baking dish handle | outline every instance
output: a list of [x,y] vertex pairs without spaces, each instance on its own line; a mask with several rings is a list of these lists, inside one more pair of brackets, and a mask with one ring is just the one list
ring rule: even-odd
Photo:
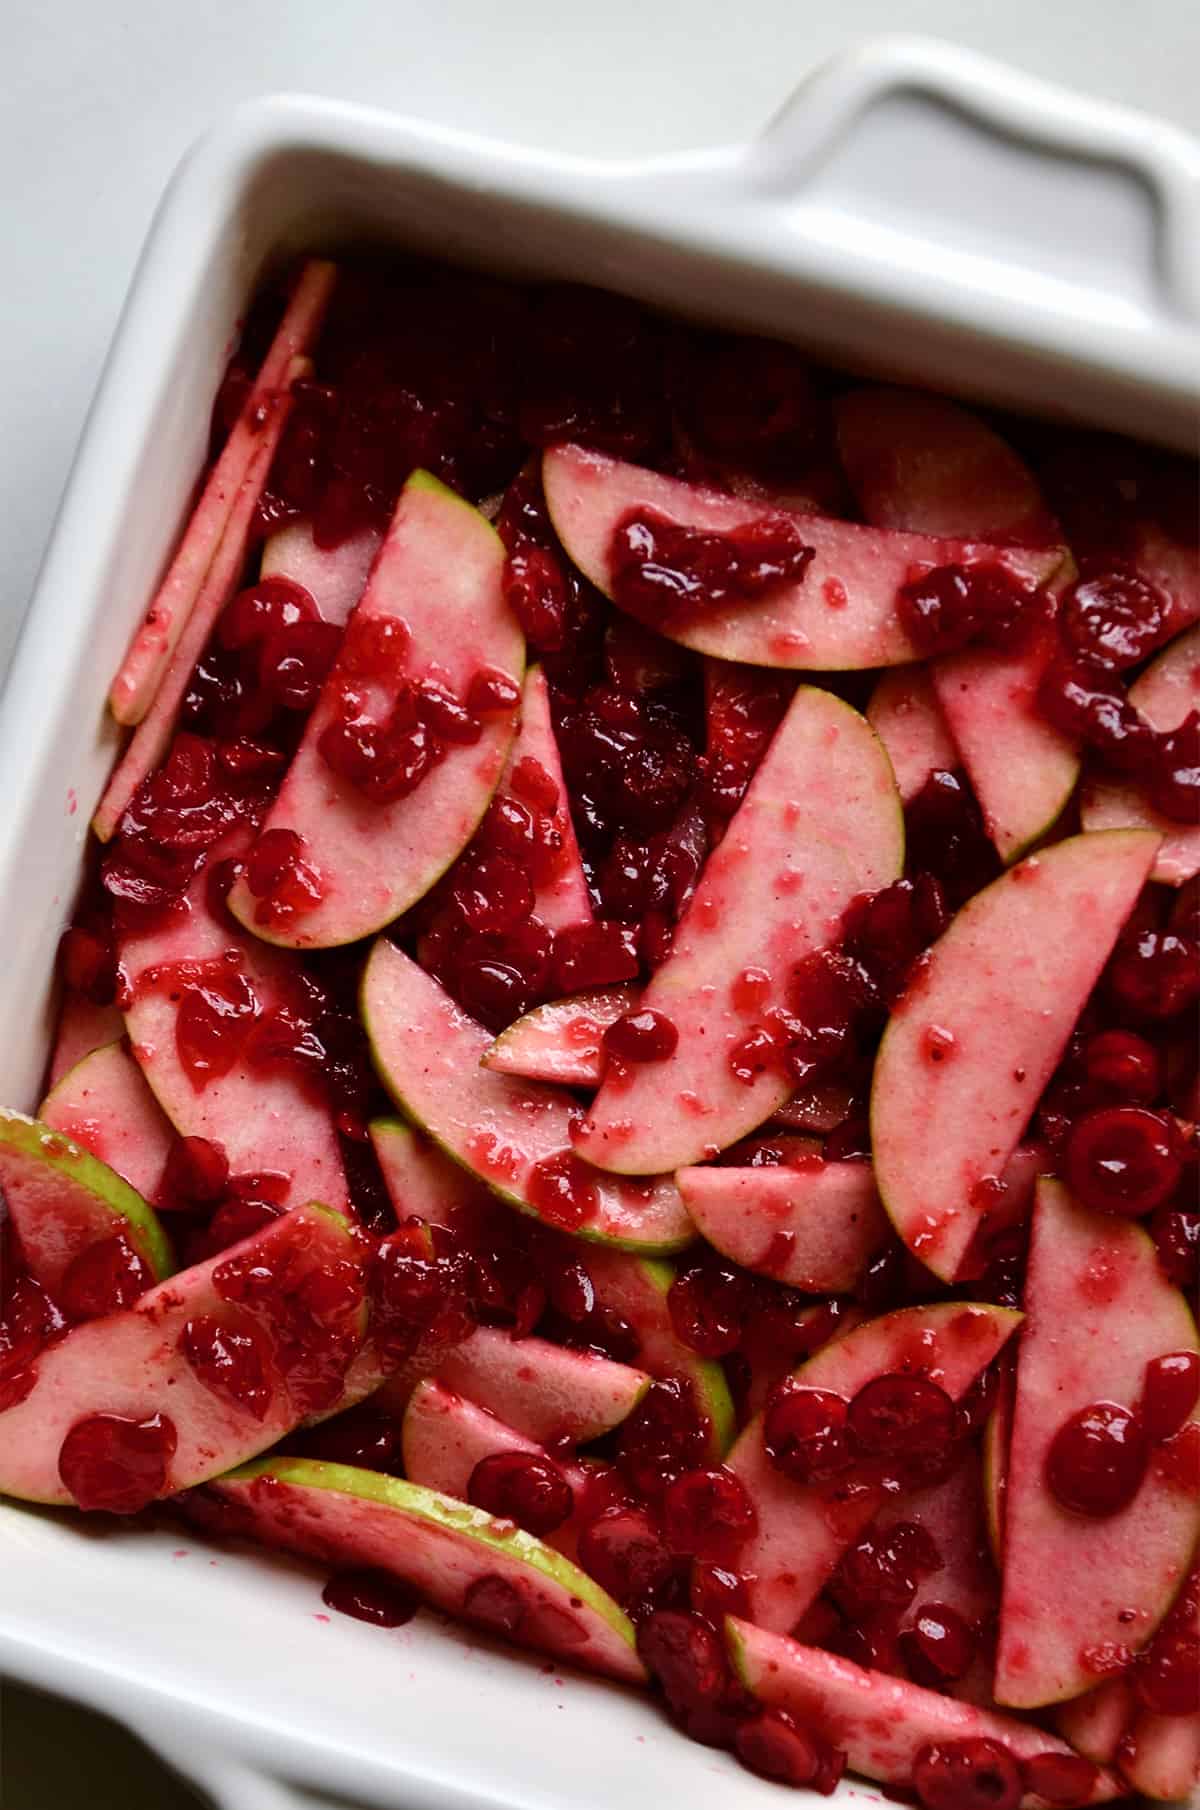
[[748,152],[742,171],[760,200],[782,211],[802,203],[808,232],[815,222],[853,251],[894,250],[902,240],[929,276],[960,288],[1055,291],[1061,304],[1071,290],[1105,296],[1115,307],[1131,304],[1163,321],[1200,320],[1200,143],[1168,124],[1069,92],[948,44],[906,37],[880,40],[835,59],[803,83]]

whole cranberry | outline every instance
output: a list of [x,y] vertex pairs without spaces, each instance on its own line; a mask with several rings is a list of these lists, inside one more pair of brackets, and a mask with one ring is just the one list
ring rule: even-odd
[[848,1410],[849,1431],[861,1450],[874,1456],[901,1458],[923,1451],[941,1449],[952,1444],[957,1430],[957,1416],[954,1402],[944,1390],[928,1378],[902,1373],[889,1373],[873,1379],[856,1393]]
[[1078,657],[1102,669],[1114,671],[1138,664],[1160,640],[1168,603],[1158,588],[1135,573],[1117,570],[1082,578],[1065,593],[1059,613],[1059,628],[1064,641]]
[[805,1484],[826,1480],[844,1472],[854,1460],[847,1432],[848,1403],[844,1397],[832,1391],[809,1387],[788,1378],[776,1390],[766,1408],[763,1425],[763,1443],[770,1464],[794,1481]]
[[928,1744],[918,1752],[913,1765],[913,1785],[925,1810],[1017,1810],[1023,1793],[1021,1774],[1015,1758],[1003,1744],[986,1737]]
[[728,1676],[723,1642],[712,1626],[690,1611],[659,1610],[646,1617],[637,1633],[638,1652],[647,1668],[658,1681],[673,1708],[688,1710],[715,1703],[725,1690]]
[[1141,1218],[1166,1202],[1173,1195],[1183,1171],[1170,1120],[1143,1107],[1107,1107],[1084,1115],[1071,1129],[1066,1145],[1065,1174],[1070,1187],[1084,1204],[1098,1210]]
[[1023,1761],[1022,1768],[1026,1789],[1059,1810],[1070,1810],[1091,1800],[1099,1779],[1099,1769],[1093,1762],[1078,1754],[1048,1750]]
[[1052,1493],[1063,1506],[1083,1516],[1102,1517],[1116,1514],[1130,1503],[1138,1493],[1146,1472],[1148,1451],[1141,1419],[1131,1410],[1114,1403],[1098,1402],[1076,1412],[1057,1429],[1046,1456],[1046,1479]]
[[1140,1020],[1158,1021],[1173,1018],[1190,1008],[1200,996],[1200,949],[1192,937],[1169,930],[1145,928],[1125,932],[1118,944],[1107,973],[1107,987],[1116,1006]]
[[783,1709],[767,1708],[742,1723],[735,1734],[735,1749],[743,1765],[760,1776],[795,1787],[808,1787],[826,1795],[831,1795],[844,1769],[845,1755],[834,1751],[816,1734],[804,1728],[796,1718]]
[[670,1484],[663,1498],[662,1515],[665,1536],[676,1553],[713,1561],[732,1560],[753,1532],[758,1521],[753,1501],[737,1474],[722,1466],[686,1471]]
[[491,1454],[475,1465],[468,1482],[468,1501],[492,1515],[513,1521],[535,1536],[544,1537],[563,1525],[570,1516],[574,1503],[571,1487],[561,1470],[551,1459],[538,1454],[513,1451]]

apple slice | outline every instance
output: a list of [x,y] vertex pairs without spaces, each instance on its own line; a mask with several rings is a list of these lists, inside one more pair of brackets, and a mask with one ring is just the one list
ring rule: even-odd
[[866,520],[880,527],[1042,546],[1061,541],[1061,533],[1033,475],[1015,451],[976,414],[943,397],[891,386],[870,386],[850,390],[834,401],[833,410],[838,453]]
[[873,690],[865,715],[887,751],[902,801],[906,804],[920,791],[934,771],[954,771],[962,762],[926,667],[899,667],[884,673]]
[[[1148,1798],[1168,1800],[1186,1799],[1200,1780],[1200,1712],[1178,1715],[1159,1714],[1137,1704],[1118,1748],[1117,1765],[1132,1787]],[[1193,1569],[1145,1659],[1153,1661],[1154,1649],[1166,1639],[1192,1641],[1191,1654],[1200,1638],[1200,1562]]]
[[145,1199],[154,1199],[175,1134],[137,1065],[122,1042],[114,1042],[87,1055],[56,1084],[38,1110],[42,1122],[64,1133],[110,1167]]
[[1054,1727],[1076,1750],[1099,1765],[1111,1765],[1115,1761],[1122,1737],[1133,1715],[1133,1700],[1129,1685],[1123,1677],[1115,1677],[1083,1696],[1069,1700],[1056,1706],[1053,1715]]
[[926,957],[915,979],[894,1009],[877,1056],[871,1099],[871,1125],[876,1179],[885,1208],[908,1248],[942,1279],[952,1282],[987,1205],[983,1179],[1000,1175],[1011,1157],[1154,861],[1158,839],[1150,832],[1125,831],[1073,837],[1019,863],[968,902]]
[[265,1014],[302,1005],[290,962],[217,916],[209,896],[212,868],[244,852],[246,832],[239,830],[217,844],[188,889],[186,913],[153,931],[124,938],[119,953],[130,991],[125,1016],[132,1052],[162,1109],[180,1134],[206,1137],[224,1147],[232,1173],[280,1171],[290,1175],[289,1206],[316,1198],[337,1211],[347,1207],[348,1196],[332,1114],[293,1065],[276,1061],[252,1068],[235,1042],[227,1072],[190,1070],[180,1053],[179,1030],[190,992],[200,984],[232,985],[255,1010],[245,1032]]
[[[553,930],[591,922],[594,914],[570,811],[560,757],[552,723],[547,682],[541,666],[532,666],[526,674],[522,695],[520,724],[498,790],[537,808],[539,801],[528,797],[528,787],[544,788],[547,778],[558,793],[553,809],[544,813],[562,841],[557,871],[550,881],[535,880],[533,913]],[[521,767],[525,761],[533,762],[540,773]]]
[[[748,1575],[752,1616],[763,1627],[782,1631],[794,1627],[826,1582],[843,1551],[859,1537],[884,1503],[886,1491],[863,1464],[827,1482],[800,1485],[772,1466],[764,1448],[764,1418],[759,1414],[740,1435],[727,1460],[755,1501],[759,1526],[739,1555],[739,1570]],[[899,1372],[927,1376],[957,1400],[998,1352],[1020,1322],[1021,1314],[997,1307],[954,1301],[931,1306],[905,1308],[867,1321],[823,1348],[792,1374],[803,1386],[837,1393],[849,1399],[875,1378]]]
[[283,577],[303,587],[313,599],[323,620],[344,626],[362,594],[383,537],[375,527],[362,527],[331,549],[320,548],[314,543],[311,523],[294,520],[276,531],[263,545],[259,578]]
[[[245,566],[252,520],[269,475],[272,459],[291,412],[292,396],[283,392],[262,430],[255,452],[236,495],[225,529],[166,668],[155,683],[154,695],[110,778],[91,822],[99,841],[110,840],[141,784],[166,755],[191,678],[219,616],[235,593]],[[288,385],[310,370],[306,360],[296,360],[287,370]]]
[[[632,1182],[593,1171],[572,1154],[571,1128],[579,1110],[567,1094],[483,1069],[480,1060],[492,1041],[487,1031],[470,1019],[432,978],[390,942],[378,940],[366,965],[361,994],[363,1017],[380,1075],[401,1110],[425,1128],[442,1149],[518,1210],[572,1230],[577,1237],[646,1252],[668,1252],[685,1246],[695,1236],[672,1177]],[[564,1177],[568,1196],[565,1212],[557,1179]]]
[[879,1202],[870,1163],[822,1162],[818,1156],[784,1167],[688,1167],[676,1173],[685,1206],[702,1236],[717,1250],[740,1265],[810,1293],[850,1292],[873,1253],[888,1240],[890,1226]]
[[[1162,841],[1152,875],[1153,880],[1178,887],[1200,870],[1200,827],[1175,822],[1158,813],[1135,785],[1095,777],[1085,784],[1081,801],[1081,821],[1085,830],[1147,826],[1161,833]],[[1129,690],[1130,700],[1157,731],[1175,730],[1189,713],[1200,708],[1200,626],[1180,636],[1148,666]]]
[[31,1275],[55,1298],[70,1264],[88,1247],[122,1233],[157,1281],[169,1276],[175,1267],[170,1244],[152,1207],[122,1176],[63,1131],[8,1109],[0,1109],[0,1191]]
[[[1104,1516],[1079,1515],[1060,1505],[1046,1481],[1047,1456],[1058,1429],[1076,1413],[1094,1403],[1138,1404],[1147,1362],[1172,1351],[1200,1351],[1196,1325],[1182,1294],[1164,1278],[1149,1234],[1135,1222],[1082,1209],[1059,1183],[1044,1179],[1038,1185],[1025,1291],[1028,1320],[1018,1359],[1016,1402],[1006,1498],[1005,1562],[995,1692],[998,1702],[1025,1709],[1079,1696],[1096,1683],[1096,1655],[1124,1648],[1132,1655],[1147,1644],[1182,1584],[1200,1529],[1200,1495],[1172,1476],[1167,1460],[1152,1455],[1145,1480],[1128,1507]],[[1196,1424],[1182,1436],[1200,1441],[1200,1424]]]
[[119,1040],[124,1034],[124,1019],[117,1005],[97,1005],[80,995],[68,992],[62,1002],[47,1080],[47,1088],[52,1088],[78,1063],[94,1051]]
[[311,348],[321,327],[336,279],[336,266],[314,258],[306,263],[250,393],[210,474],[170,566],[135,637],[110,691],[110,705],[117,722],[134,725],[143,719],[158,690],[228,528],[243,481],[278,422],[279,392],[288,389],[295,360]]
[[638,991],[633,985],[622,985],[557,1000],[531,1010],[504,1030],[482,1057],[483,1067],[525,1079],[576,1087],[597,1087],[602,1079],[605,1057],[602,1033],[632,1007]]
[[482,1232],[492,1230],[505,1211],[482,1184],[448,1157],[424,1135],[401,1119],[378,1119],[369,1124],[369,1136],[399,1222],[415,1215],[431,1225],[439,1225],[465,1236],[468,1242]]
[[[897,592],[915,568],[967,563],[998,564],[1030,587],[1043,583],[1061,566],[1062,549],[1032,550],[901,533],[808,514],[795,517],[803,542],[815,552],[802,580],[728,609],[707,608],[666,625],[656,620],[648,625],[703,654],[762,666],[834,671],[904,664],[920,656],[900,626],[896,611]],[[550,449],[543,457],[544,494],[557,533],[573,561],[598,588],[611,596],[611,546],[617,525],[631,511],[647,507],[686,527],[722,533],[763,517],[763,506],[690,485],[571,444]]]
[[903,866],[903,820],[888,758],[864,719],[834,694],[814,687],[799,688],[722,841],[707,862],[691,905],[676,930],[670,954],[646,986],[638,1008],[664,1015],[678,1031],[677,1047],[666,1060],[609,1067],[575,1147],[579,1154],[599,1166],[625,1174],[650,1174],[702,1162],[755,1128],[789,1098],[793,1086],[773,1063],[747,1079],[734,1072],[735,1053],[770,1008],[786,1006],[792,967],[802,956],[835,942],[843,913],[856,895],[886,887]]
[[276,1458],[243,1467],[210,1486],[209,1494],[233,1510],[229,1530],[249,1534],[270,1546],[350,1568],[380,1568],[405,1581],[437,1608],[529,1646],[623,1680],[641,1682],[645,1675],[637,1656],[634,1627],[615,1602],[569,1560],[533,1536],[436,1491],[370,1471],[302,1459]]
[[283,922],[256,900],[242,877],[227,900],[234,915],[265,940],[293,947],[325,947],[353,942],[387,925],[424,895],[464,848],[480,822],[499,780],[517,726],[513,710],[487,716],[476,743],[450,746],[413,792],[390,803],[373,802],[327,766],[318,749],[321,736],[337,719],[348,687],[375,721],[387,718],[405,680],[434,682],[464,700],[475,675],[488,668],[520,682],[524,658],[524,640],[501,591],[504,546],[486,518],[429,474],[417,471],[407,480],[369,581],[347,629],[347,651],[372,622],[405,623],[410,634],[404,674],[376,672],[367,680],[348,671],[346,649],[327,680],[262,831],[289,829],[304,838],[304,859],[317,875],[321,899],[312,910]]
[[[1019,1762],[1044,1754],[1070,1755],[1066,1744],[1040,1727],[867,1668],[731,1616],[726,1620],[727,1645],[735,1675],[742,1686],[768,1707],[782,1709],[846,1755],[849,1770],[889,1786],[911,1790],[915,1761],[927,1745],[981,1739],[997,1742]],[[1122,1786],[1112,1774],[1100,1771],[1083,1803],[1103,1802],[1121,1794]],[[1028,1807],[1045,1801],[1027,1792],[1021,1801]]]
[[[174,1449],[164,1449],[165,1468],[147,1498],[165,1496],[203,1481],[269,1447],[311,1413],[363,1338],[366,1314],[360,1251],[345,1220],[316,1206],[298,1208],[217,1257],[161,1282],[126,1310],[80,1325],[36,1356],[30,1393],[0,1414],[0,1493],[49,1504],[68,1504],[75,1498],[60,1472],[60,1453],[69,1431],[95,1415],[138,1421],[164,1415],[175,1433]],[[315,1277],[358,1279],[357,1306],[351,1289],[328,1323],[339,1343],[292,1347],[286,1372],[272,1330],[270,1300],[256,1313],[225,1300],[215,1273],[231,1264],[284,1276],[290,1294]],[[240,1377],[252,1387],[243,1399],[234,1399],[220,1381],[210,1387],[184,1350],[188,1326],[209,1318],[255,1342],[256,1358],[211,1367],[216,1378]]]

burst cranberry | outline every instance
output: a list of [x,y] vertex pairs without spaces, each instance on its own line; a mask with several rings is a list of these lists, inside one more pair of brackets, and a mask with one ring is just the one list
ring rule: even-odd
[[925,1810],[1016,1810],[1022,1798],[1021,1771],[1009,1750],[1003,1744],[985,1737],[928,1744],[917,1753],[913,1768],[913,1785]]
[[1200,1394],[1200,1355],[1192,1351],[1179,1351],[1151,1360],[1146,1366],[1141,1409],[1141,1416],[1146,1437],[1154,1445],[1171,1438],[1189,1418]]
[[698,1412],[690,1383],[677,1377],[656,1380],[621,1428],[618,1445],[618,1465],[645,1499],[657,1501],[677,1475],[704,1465],[709,1443],[709,1422]]
[[1176,729],[1158,734],[1149,760],[1142,774],[1142,782],[1152,804],[1165,816],[1174,821],[1192,826],[1200,825],[1200,711],[1193,710]]
[[616,984],[636,978],[639,966],[634,932],[626,925],[599,921],[592,924],[566,928],[557,933],[554,945],[554,973],[556,982],[563,995]]
[[670,1578],[673,1568],[673,1558],[644,1510],[618,1507],[604,1513],[581,1532],[578,1549],[581,1564],[605,1590],[626,1607],[650,1599]]
[[803,1728],[793,1715],[783,1709],[762,1709],[738,1727],[734,1739],[737,1756],[747,1769],[762,1777],[797,1788],[810,1787],[828,1796],[833,1793],[845,1763],[845,1754],[836,1754],[833,1765],[821,1763],[831,1750],[816,1736]]
[[1065,735],[1095,749],[1106,764],[1125,772],[1138,773],[1146,764],[1153,750],[1154,733],[1128,699],[1118,681],[1091,666],[1062,657],[1051,660],[1038,685],[1038,707],[1042,715]]
[[1079,1514],[1097,1517],[1109,1516],[1125,1508],[1138,1494],[1147,1466],[1147,1448],[1143,1426],[1138,1416],[1127,1408],[1109,1402],[1098,1402],[1078,1411],[1059,1427],[1046,1454],[1046,1479],[1053,1494],[1063,1506]]
[[1093,665],[1113,671],[1136,665],[1150,653],[1161,637],[1167,609],[1166,600],[1156,587],[1133,572],[1114,571],[1081,579],[1065,594],[1059,614],[1059,631],[1072,652]]
[[379,1243],[371,1259],[369,1284],[373,1310],[373,1337],[390,1359],[405,1360],[422,1337],[428,1335],[449,1314],[454,1315],[466,1292],[469,1271],[463,1255],[449,1247],[449,1234],[442,1230],[442,1239],[447,1248],[439,1250],[430,1229],[418,1220],[411,1220]]
[[741,1339],[745,1315],[750,1305],[750,1288],[746,1276],[724,1265],[707,1263],[691,1267],[678,1273],[668,1292],[668,1307],[674,1331],[684,1345],[703,1356],[712,1358],[724,1356],[735,1350]]
[[80,1509],[121,1514],[135,1514],[165,1492],[169,1465],[177,1446],[176,1426],[161,1413],[140,1421],[112,1414],[94,1414],[75,1423],[67,1434],[59,1454],[59,1476]]
[[238,650],[260,644],[273,634],[290,629],[301,623],[315,623],[318,618],[317,606],[311,594],[303,587],[289,579],[272,576],[237,594],[227,606],[219,620],[216,637],[222,647]]
[[235,1064],[250,1026],[258,1010],[258,999],[244,974],[231,970],[186,987],[176,1016],[175,1037],[177,1053],[193,1088],[199,1093],[213,1080],[227,1075]]
[[[222,770],[232,788],[239,792],[253,792],[261,788],[270,789],[287,764],[287,756],[280,750],[244,735],[221,741],[218,745],[217,754]],[[233,876],[225,889],[226,893],[232,884]]]
[[912,879],[902,879],[876,893],[863,895],[853,901],[843,920],[842,938],[845,949],[856,957],[888,999],[895,998],[917,957],[942,934],[949,919],[941,885],[932,874],[924,873]]
[[724,1567],[706,1562],[697,1562],[691,1569],[689,1590],[690,1604],[694,1611],[718,1629],[723,1626],[725,1616],[732,1615],[745,1619],[750,1618],[751,1606],[749,1584],[747,1578]]
[[474,673],[469,684],[466,703],[468,711],[477,718],[506,714],[516,708],[520,700],[520,688],[508,674],[493,668],[483,668]]
[[845,1471],[853,1460],[847,1436],[848,1403],[841,1395],[787,1379],[778,1387],[767,1406],[763,1427],[764,1448],[772,1465],[797,1483],[812,1483],[832,1478]]
[[59,973],[67,987],[99,1005],[111,1003],[115,996],[117,976],[115,952],[110,941],[86,928],[72,927],[64,933],[59,945],[58,956]]
[[921,1577],[941,1569],[941,1555],[926,1530],[911,1522],[899,1522],[882,1533],[866,1535],[845,1551],[828,1588],[845,1614],[862,1625],[878,1610],[901,1612],[914,1600]]
[[668,620],[681,609],[710,608],[751,601],[787,584],[796,584],[803,578],[815,550],[804,543],[799,527],[787,517],[762,517],[727,532],[707,532],[679,525],[655,510],[645,507],[631,511],[615,527],[610,554],[612,596],[632,614],[655,623]]
[[1160,1020],[1174,1017],[1189,1008],[1200,996],[1200,949],[1191,938],[1168,930],[1143,929],[1124,933],[1108,970],[1108,986],[1116,1004],[1140,1019]]
[[936,770],[905,808],[906,854],[911,872],[935,875],[943,890],[947,909],[954,911],[972,894],[998,876],[1001,870],[1000,860],[984,826],[981,811],[963,774]]
[[540,653],[557,652],[565,646],[570,600],[567,578],[558,559],[547,548],[525,545],[510,554],[505,566],[503,585],[504,596],[531,646]]
[[665,1060],[673,1054],[678,1044],[678,1031],[674,1023],[663,1014],[649,1009],[643,1009],[625,1015],[605,1030],[603,1040],[608,1053],[623,1061],[638,1064]]
[[970,1665],[975,1652],[975,1639],[964,1617],[948,1605],[931,1602],[922,1605],[910,1626],[900,1635],[900,1649],[911,1676],[917,1682],[936,1689],[963,1676]]
[[861,1450],[872,1455],[894,1458],[943,1448],[953,1443],[957,1429],[957,1415],[954,1401],[941,1387],[925,1377],[892,1372],[872,1379],[858,1391],[849,1405],[848,1429]]
[[805,957],[794,967],[789,985],[788,1003],[795,1022],[787,1026],[786,1065],[798,1086],[837,1070],[852,1052],[855,1036],[877,1001],[876,990],[865,968],[841,950],[820,950]]
[[159,1194],[164,1203],[210,1204],[221,1199],[229,1179],[229,1166],[224,1147],[212,1140],[197,1136],[175,1138],[170,1148],[159,1188]]
[[1183,1290],[1190,1291],[1200,1285],[1200,1212],[1171,1208],[1160,1208],[1152,1217],[1150,1225],[1160,1266],[1170,1280]]
[[532,1534],[543,1537],[560,1527],[570,1517],[573,1506],[572,1490],[561,1470],[549,1459],[536,1454],[517,1452],[501,1452],[485,1457],[473,1468],[468,1485],[468,1501],[490,1514],[512,1521]]
[[1089,1037],[1080,1050],[1079,1064],[1089,1096],[1096,1100],[1114,1104],[1148,1105],[1161,1090],[1162,1072],[1158,1051],[1146,1039],[1128,1031],[1108,1030]]
[[443,741],[455,745],[465,746],[474,744],[480,740],[483,726],[479,717],[450,692],[429,680],[423,680],[416,686],[415,703],[418,718],[429,730]]
[[716,1702],[725,1690],[728,1674],[722,1641],[712,1626],[688,1611],[660,1610],[650,1615],[639,1628],[637,1642],[640,1658],[661,1686],[671,1706],[679,1710],[690,1710]]
[[534,902],[534,891],[527,872],[505,855],[485,855],[464,867],[454,882],[451,896],[472,930],[488,933],[503,933],[513,928],[531,912]]
[[58,1287],[58,1303],[69,1319],[76,1323],[101,1317],[132,1305],[152,1284],[154,1279],[149,1267],[125,1235],[119,1233],[88,1245],[66,1267]]
[[411,632],[405,619],[392,616],[367,617],[355,611],[345,632],[339,666],[339,675],[347,679],[360,679],[395,683],[403,673],[411,643]]
[[212,1314],[202,1314],[187,1321],[180,1339],[180,1347],[194,1373],[208,1389],[261,1423],[265,1418],[272,1402],[272,1390],[269,1375],[270,1362],[267,1344],[262,1334],[247,1320],[240,1324],[224,1323]]
[[1138,1699],[1153,1714],[1171,1716],[1189,1716],[1200,1712],[1200,1638],[1192,1634],[1168,1629],[1160,1632],[1139,1660],[1133,1672],[1133,1684]]
[[303,1444],[304,1454],[332,1463],[345,1464],[385,1473],[402,1474],[402,1423],[392,1416],[369,1406],[338,1414],[305,1434]]
[[300,623],[273,633],[263,642],[259,656],[258,673],[261,690],[278,708],[306,713],[311,710],[334,663],[341,640],[341,631],[335,624],[320,621]]
[[421,1602],[413,1587],[389,1572],[381,1569],[363,1567],[344,1570],[335,1574],[323,1588],[322,1599],[326,1606],[338,1612],[379,1627],[394,1628],[410,1622]]
[[1070,1187],[1085,1205],[1103,1211],[1142,1218],[1171,1197],[1180,1181],[1182,1166],[1168,1119],[1146,1109],[1132,1106],[1105,1108],[1087,1114],[1073,1125],[1066,1146],[1065,1173]]
[[599,1208],[599,1192],[593,1174],[585,1164],[571,1152],[564,1151],[534,1164],[528,1179],[526,1191],[530,1204],[547,1224],[573,1231],[593,1219]]
[[547,815],[551,815],[557,810],[559,802],[559,786],[541,762],[531,756],[524,756],[514,767],[510,781],[514,793],[529,805]]
[[1022,1772],[1026,1789],[1057,1809],[1066,1810],[1089,1802],[1099,1781],[1099,1769],[1093,1762],[1078,1754],[1053,1751],[1047,1751],[1022,1761]]
[[489,850],[513,860],[519,865],[527,865],[533,850],[535,837],[535,819],[532,811],[517,799],[501,795],[494,799],[480,827],[479,839]]
[[739,1478],[723,1466],[685,1472],[670,1484],[662,1501],[663,1529],[669,1545],[676,1553],[712,1561],[733,1559],[755,1529],[758,1520],[753,1502]]

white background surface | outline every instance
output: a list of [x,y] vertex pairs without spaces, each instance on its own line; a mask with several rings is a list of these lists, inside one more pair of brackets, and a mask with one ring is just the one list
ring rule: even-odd
[[458,0],[124,0],[0,0],[0,672],[29,593],[76,439],[149,216],[177,157],[210,120],[242,98],[271,89],[301,89],[366,101],[527,143],[604,155],[640,154],[728,140],[753,133],[814,63],[874,32],[904,30],[943,35],[1060,82],[1131,104],[1200,131],[1200,0],[820,0]]

